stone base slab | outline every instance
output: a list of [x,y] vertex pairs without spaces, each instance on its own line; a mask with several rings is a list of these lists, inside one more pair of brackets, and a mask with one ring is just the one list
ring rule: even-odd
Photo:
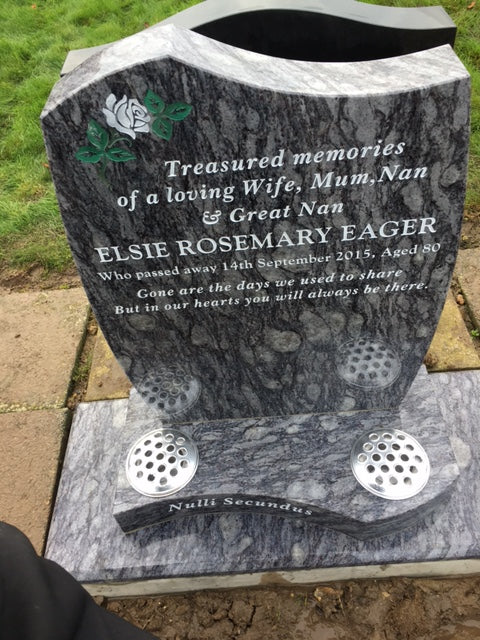
[[128,400],[120,400],[83,404],[77,411],[71,434],[45,555],[63,566],[95,594],[114,595],[136,595],[204,588],[296,583],[307,584],[318,580],[395,575],[446,575],[478,572],[480,555],[480,488],[478,484],[480,446],[478,428],[480,421],[480,370],[429,375],[444,420],[449,426],[449,436],[460,472],[451,499],[437,510],[407,529],[367,540],[360,540],[316,523],[251,512],[239,513],[204,514],[156,525],[129,535],[124,534],[112,514],[118,468],[123,455],[122,444]]
[[[136,391],[132,391],[119,447],[125,452],[120,461],[113,514],[123,530],[127,533],[171,519],[197,517],[201,514],[251,511],[313,522],[364,539],[399,531],[437,510],[449,497],[460,472],[449,441],[449,429],[437,402],[432,378],[423,368],[397,411],[370,411],[315,415],[297,415],[278,418],[257,418],[176,425],[186,436],[194,441],[199,451],[199,464],[195,476],[182,490],[166,497],[147,497],[133,489],[127,479],[125,462],[130,448],[144,435],[162,426],[161,418],[144,401]],[[350,456],[353,444],[360,437],[387,428],[400,430],[417,439],[426,450],[431,466],[430,478],[422,491],[409,499],[389,500],[372,494],[361,487],[352,474]],[[406,463],[397,455],[395,463],[385,460],[377,474],[387,490],[391,479],[402,487],[404,478],[411,483],[419,475],[417,467],[411,475],[407,470],[415,461],[410,451],[402,449]],[[146,465],[133,467],[132,473],[143,477],[165,467],[165,447],[152,441]],[[171,477],[166,473],[158,475],[166,482]],[[143,481],[149,493],[149,482]]]

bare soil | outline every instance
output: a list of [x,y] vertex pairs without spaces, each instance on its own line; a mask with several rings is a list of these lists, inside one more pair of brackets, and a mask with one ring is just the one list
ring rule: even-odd
[[73,265],[65,271],[60,273],[54,272],[47,272],[42,267],[34,266],[23,269],[13,269],[6,266],[0,266],[0,294],[12,292],[21,292],[35,290],[64,289],[81,286],[81,281],[76,269]]
[[468,640],[480,637],[480,577],[453,579],[397,579],[341,582],[304,589],[248,589],[197,593],[130,600],[112,600],[102,603],[107,609],[163,640],[280,640]]

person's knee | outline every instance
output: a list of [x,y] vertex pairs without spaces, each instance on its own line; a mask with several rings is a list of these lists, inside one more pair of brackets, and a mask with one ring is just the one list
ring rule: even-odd
[[0,570],[5,571],[10,567],[18,569],[18,561],[30,557],[36,557],[36,553],[28,538],[17,528],[4,522],[0,522]]

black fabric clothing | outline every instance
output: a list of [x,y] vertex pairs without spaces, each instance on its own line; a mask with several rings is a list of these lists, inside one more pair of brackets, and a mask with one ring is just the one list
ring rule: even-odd
[[16,528],[0,521],[0,640],[155,640],[153,635],[135,628],[125,621],[99,607],[75,579],[57,564],[38,556],[28,539]]

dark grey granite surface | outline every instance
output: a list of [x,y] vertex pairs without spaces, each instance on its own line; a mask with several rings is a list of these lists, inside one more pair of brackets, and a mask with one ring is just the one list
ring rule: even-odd
[[[480,496],[479,475],[480,371],[430,375],[435,396],[450,430],[449,436],[460,470],[460,475],[451,499],[438,510],[407,530],[363,541],[303,519],[295,520],[257,513],[229,513],[206,515],[165,523],[128,535],[124,534],[111,514],[122,439],[128,400],[83,404],[78,408],[72,429],[49,536],[46,555],[59,563],[84,583],[108,583],[119,586],[133,581],[164,580],[168,583],[183,576],[214,576],[240,574],[291,572],[331,567],[341,568],[402,563],[471,559],[480,558]],[[132,585],[129,594],[141,593]],[[422,564],[416,571],[422,573]]]
[[153,28],[110,46],[64,77],[54,88],[42,116],[51,168],[69,240],[91,304],[109,343],[137,389],[150,401],[150,410],[173,422],[393,407],[399,403],[417,373],[440,313],[455,259],[462,212],[468,136],[468,74],[448,46],[396,58],[356,63],[311,63],[273,58],[234,48],[170,25]]
[[[131,397],[119,447],[123,453],[119,461],[119,476],[113,509],[113,514],[124,531],[129,532],[166,520],[214,512],[253,511],[285,517],[298,518],[333,528],[358,538],[368,538],[400,530],[424,518],[449,498],[459,472],[449,440],[449,425],[444,421],[437,402],[431,377],[424,371],[417,377],[397,412],[371,411],[330,415],[300,415],[281,418],[263,418],[180,425],[181,431],[191,437],[198,447],[200,460],[196,474],[187,486],[173,495],[161,499],[143,496],[130,486],[125,469],[128,450],[142,435],[160,427],[161,423],[148,417],[144,403],[135,391]],[[350,455],[353,444],[358,437],[384,428],[399,429],[416,438],[425,447],[431,466],[431,475],[426,487],[417,495],[408,499],[395,501],[380,498],[361,488],[351,472]],[[388,482],[397,459],[383,475]]]
[[[446,44],[454,45],[456,26],[442,7],[405,8],[377,6],[351,0],[318,0],[314,2],[294,0],[270,0],[262,2],[255,0],[206,0],[164,20],[161,24],[171,23],[178,27],[185,28],[230,45],[278,57],[324,62],[331,61],[336,62],[375,59],[402,55]],[[88,58],[108,45],[69,51],[60,75],[68,73]]]

